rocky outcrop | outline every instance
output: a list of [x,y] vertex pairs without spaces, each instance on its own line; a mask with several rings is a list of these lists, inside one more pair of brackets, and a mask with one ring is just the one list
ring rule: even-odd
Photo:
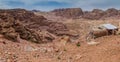
[[64,9],[58,9],[51,11],[54,13],[55,13],[56,16],[59,16],[67,18],[78,18],[76,19],[81,18],[88,19],[95,20],[108,18],[113,17],[115,18],[120,16],[120,10],[118,10],[114,8],[110,8],[104,11],[99,9],[94,9],[91,11],[82,11],[82,9],[78,8],[68,8]]
[[67,27],[62,23],[54,22],[51,21],[46,19],[45,17],[41,16],[36,16],[33,12],[25,10],[26,9],[13,9],[3,10],[4,9],[0,10],[0,34],[3,34],[6,38],[11,40],[14,41],[19,41],[18,38],[19,37],[23,39],[31,41],[37,43],[41,43],[50,41],[54,40],[55,36],[57,36],[57,31],[68,31]]
[[92,10],[94,11],[88,12],[84,12],[83,18],[88,19],[99,19],[104,18],[102,17],[106,14],[105,13],[103,10],[97,9]]
[[105,17],[109,17],[118,16],[119,14],[119,10],[118,10],[114,8],[109,8],[111,9],[107,9],[105,12]]
[[111,9],[108,9],[105,11],[98,9],[94,9],[93,11],[89,12],[85,13],[87,12],[84,12],[83,18],[88,19],[93,19],[91,20],[97,19],[95,20],[101,19],[110,18],[110,17],[114,18],[118,18],[120,15],[120,11],[114,8],[109,8]]
[[54,12],[56,16],[60,16],[68,18],[77,18],[83,15],[83,12],[81,8],[68,8],[64,9],[56,9],[51,12]]

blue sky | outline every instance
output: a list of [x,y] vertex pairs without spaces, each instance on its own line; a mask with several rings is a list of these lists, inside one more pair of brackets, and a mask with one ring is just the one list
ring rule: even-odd
[[58,8],[76,8],[77,7],[78,8],[79,7],[83,9],[84,10],[91,10],[95,8],[103,9],[112,8],[120,9],[120,0],[0,0],[0,8],[6,9],[15,8],[23,8],[33,10],[31,9],[36,9],[46,11],[52,10]]

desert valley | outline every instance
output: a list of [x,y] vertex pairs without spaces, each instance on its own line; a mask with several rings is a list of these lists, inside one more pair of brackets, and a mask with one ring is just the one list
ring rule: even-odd
[[[91,10],[93,11],[85,11],[80,8],[65,8],[61,9],[56,9],[51,11],[45,12],[37,10],[16,9],[0,9],[0,62],[120,62],[120,55],[119,57],[120,51],[120,30],[119,32],[120,26],[120,10],[114,8],[110,8],[106,10],[96,9]],[[87,37],[92,28],[92,27],[101,25],[104,24],[111,24],[119,28],[116,34],[108,35],[103,36],[95,38],[96,39],[91,38],[90,41],[87,41]],[[91,42],[92,41],[97,42],[94,44],[90,44],[87,42]]]

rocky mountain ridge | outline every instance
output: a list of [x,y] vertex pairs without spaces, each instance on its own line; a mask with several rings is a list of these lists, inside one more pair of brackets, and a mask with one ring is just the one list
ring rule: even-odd
[[98,20],[99,19],[103,19],[111,17],[118,17],[119,19],[120,14],[120,10],[118,10],[114,8],[110,8],[104,11],[105,10],[98,9],[94,9],[91,11],[84,11],[80,8],[65,8],[63,9],[56,9],[50,12],[52,12],[56,14],[54,15],[59,16],[67,18],[73,18],[77,19],[81,18],[88,19],[93,19],[91,20],[95,19]]

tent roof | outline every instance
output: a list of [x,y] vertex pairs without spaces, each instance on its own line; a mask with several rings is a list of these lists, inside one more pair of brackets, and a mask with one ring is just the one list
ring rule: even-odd
[[107,29],[111,29],[109,30],[113,29],[117,29],[117,27],[111,24],[103,24],[102,26],[106,28]]

